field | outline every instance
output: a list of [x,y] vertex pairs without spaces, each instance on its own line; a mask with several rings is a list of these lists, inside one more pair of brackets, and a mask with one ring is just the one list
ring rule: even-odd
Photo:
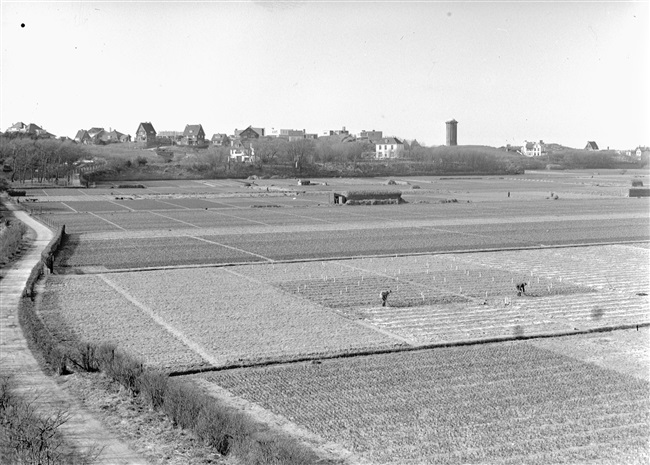
[[[73,329],[75,339],[114,341],[133,348],[147,334],[167,333],[184,349],[163,353],[164,339],[156,336],[154,346],[136,352],[147,364],[177,371],[196,368],[335,355],[401,347],[560,333],[636,324],[650,321],[650,249],[631,244],[536,250],[452,254],[232,266],[223,268],[187,268],[153,271],[107,273],[52,277],[44,293],[45,317]],[[380,305],[379,291],[387,288],[393,291],[385,308]],[[529,282],[526,295],[516,296],[515,283]],[[114,307],[125,317],[97,318]],[[129,327],[124,323],[132,313],[144,322]],[[178,353],[195,354],[189,358],[175,359]]]
[[[314,180],[316,186],[297,186],[295,180],[256,180],[251,187],[234,180],[146,182],[147,189],[96,188],[30,190],[28,208],[53,224],[66,224],[67,238],[36,304],[51,331],[61,339],[114,342],[149,365],[192,380],[216,396],[234,396],[250,412],[266,412],[295,433],[316,436],[321,443],[336,443],[351,454],[349,463],[647,463],[650,455],[647,433],[650,417],[648,365],[650,341],[610,337],[611,351],[597,350],[604,336],[588,332],[637,327],[650,324],[650,200],[624,197],[631,179],[646,173],[532,173],[511,178],[397,179],[397,186],[375,179]],[[328,191],[402,187],[408,205],[364,206],[327,206]],[[381,306],[380,290],[392,290],[386,307]],[[517,283],[527,283],[525,295],[516,295]]]
[[207,384],[214,383],[287,419],[330,441],[335,441],[369,463],[379,464],[468,463],[514,464],[583,463],[648,463],[647,429],[650,424],[650,385],[646,383],[519,342],[443,349],[325,361],[319,364],[296,364],[287,366],[240,370],[198,375]]

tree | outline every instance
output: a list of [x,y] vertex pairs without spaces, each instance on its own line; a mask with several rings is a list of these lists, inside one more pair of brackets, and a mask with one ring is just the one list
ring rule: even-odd
[[276,138],[272,138],[261,138],[252,142],[255,155],[255,162],[258,166],[265,164],[271,164],[287,156],[287,146],[288,142],[284,139]]
[[301,171],[304,165],[309,162],[309,160],[314,154],[315,149],[313,141],[308,139],[301,139],[293,141],[287,143],[287,155],[296,169],[296,170]]

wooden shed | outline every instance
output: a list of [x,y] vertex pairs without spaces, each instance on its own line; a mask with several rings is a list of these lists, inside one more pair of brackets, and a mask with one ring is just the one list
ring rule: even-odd
[[375,200],[380,201],[393,201],[396,203],[402,203],[403,201],[401,197],[402,193],[401,191],[378,190],[357,190],[353,191],[332,192],[330,195],[330,203],[335,204],[345,204],[349,201],[371,201]]

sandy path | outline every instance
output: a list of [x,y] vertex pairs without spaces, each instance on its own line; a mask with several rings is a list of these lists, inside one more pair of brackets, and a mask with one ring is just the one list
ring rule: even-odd
[[12,375],[19,392],[29,399],[36,399],[34,403],[40,413],[46,416],[62,410],[68,413],[69,421],[60,428],[63,434],[83,451],[101,451],[94,463],[115,465],[138,464],[147,464],[146,460],[138,455],[114,435],[104,428],[99,421],[82,409],[79,403],[72,397],[51,377],[43,373],[28,347],[18,322],[17,308],[26,282],[33,267],[38,263],[42,251],[54,235],[52,231],[6,200],[4,204],[7,209],[13,210],[17,218],[31,228],[30,234],[33,240],[28,249],[17,262],[13,263],[0,282],[0,372]]

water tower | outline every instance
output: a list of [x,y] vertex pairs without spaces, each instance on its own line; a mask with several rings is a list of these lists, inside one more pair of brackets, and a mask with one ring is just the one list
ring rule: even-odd
[[446,146],[457,146],[457,126],[458,122],[454,119],[446,122]]

